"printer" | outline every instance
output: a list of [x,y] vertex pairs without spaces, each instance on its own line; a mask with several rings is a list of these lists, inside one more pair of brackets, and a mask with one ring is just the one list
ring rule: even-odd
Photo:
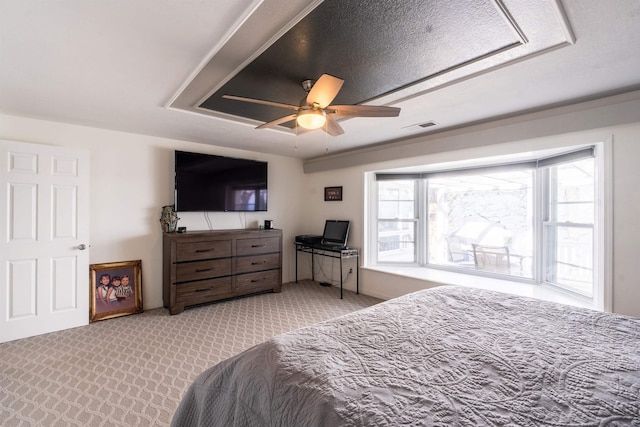
[[295,243],[300,244],[309,245],[313,245],[320,244],[322,240],[322,236],[318,235],[299,235],[295,237]]

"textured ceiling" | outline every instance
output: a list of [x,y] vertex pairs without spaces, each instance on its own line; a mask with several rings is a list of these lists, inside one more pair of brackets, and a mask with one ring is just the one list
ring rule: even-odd
[[522,43],[513,27],[493,1],[472,0],[451,2],[416,0],[398,2],[393,0],[383,1],[325,0],[252,62],[221,87],[200,106],[204,108],[267,122],[290,113],[279,108],[222,99],[222,95],[229,94],[297,105],[306,95],[301,85],[303,80],[314,79],[325,73],[340,77],[346,81],[333,104],[359,104],[446,72]]

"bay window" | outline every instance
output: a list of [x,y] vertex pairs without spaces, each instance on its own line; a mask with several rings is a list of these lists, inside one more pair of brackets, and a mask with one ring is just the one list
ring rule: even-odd
[[393,172],[379,172],[375,174],[372,218],[376,225],[370,235],[375,243],[370,246],[372,265],[419,266],[470,274],[507,278],[514,281],[549,284],[588,297],[593,297],[594,278],[594,261],[598,243],[594,233],[600,219],[596,209],[597,189],[597,148],[593,146],[554,156],[518,162],[469,168],[405,173]]

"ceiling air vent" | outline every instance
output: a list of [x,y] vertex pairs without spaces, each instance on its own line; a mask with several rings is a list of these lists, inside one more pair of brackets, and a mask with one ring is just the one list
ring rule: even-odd
[[433,121],[427,121],[427,122],[416,124],[415,124],[402,128],[408,131],[416,131],[435,126],[437,125],[437,123]]
[[436,123],[432,121],[430,121],[416,125],[422,128],[426,128],[428,127],[435,126],[436,124]]

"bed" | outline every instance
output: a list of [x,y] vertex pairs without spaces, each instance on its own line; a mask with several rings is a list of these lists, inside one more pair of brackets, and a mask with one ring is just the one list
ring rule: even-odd
[[275,337],[206,370],[190,386],[174,415],[173,426],[383,426],[387,425],[492,426],[640,426],[640,319],[604,313],[478,289],[444,286],[406,295],[351,314]]

